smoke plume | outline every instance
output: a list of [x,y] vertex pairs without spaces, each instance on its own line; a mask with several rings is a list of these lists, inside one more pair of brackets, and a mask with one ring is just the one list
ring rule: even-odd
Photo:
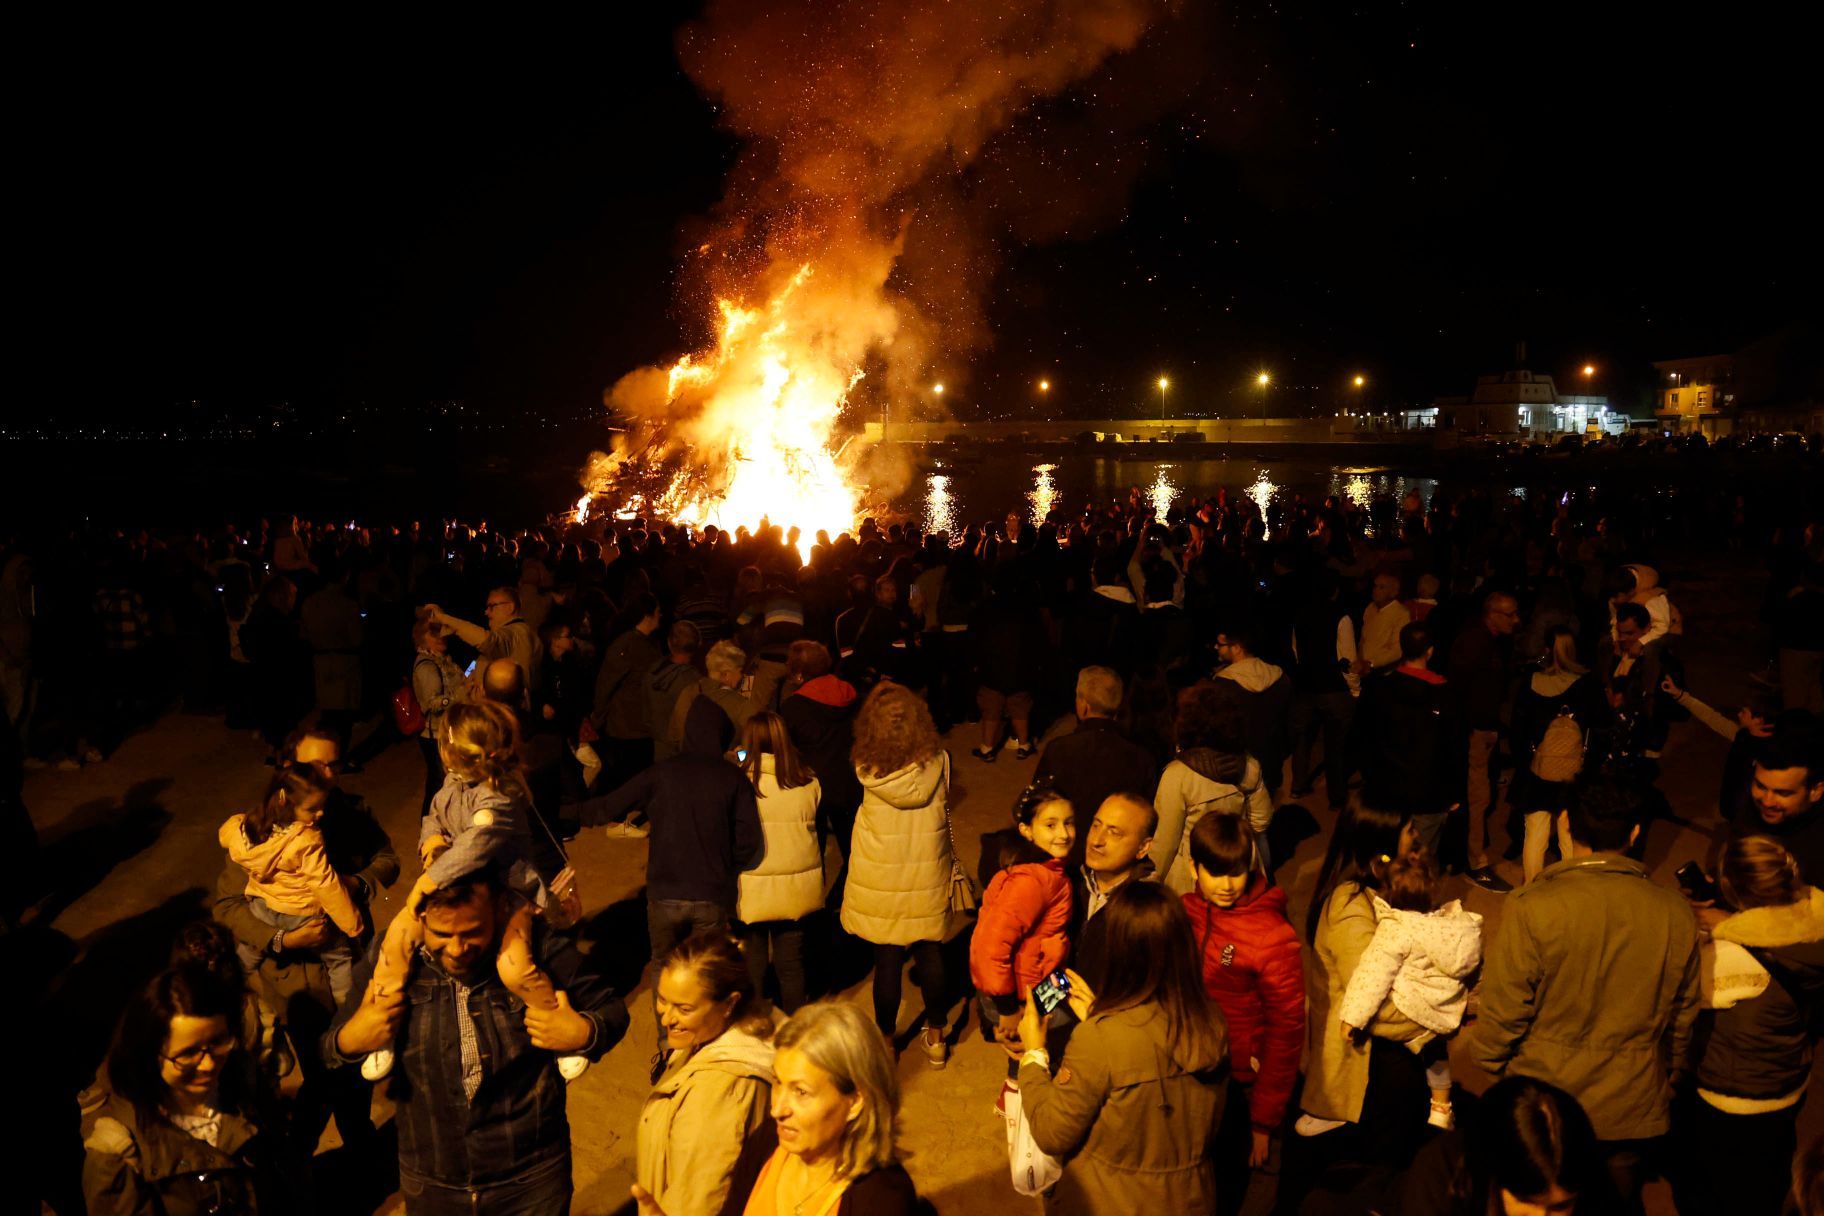
[[834,428],[850,393],[901,418],[934,408],[930,385],[989,341],[982,300],[998,234],[989,230],[973,170],[995,138],[1041,102],[1094,75],[1111,57],[1132,49],[1170,6],[1160,0],[900,0],[711,0],[704,17],[679,34],[680,61],[743,144],[724,196],[690,253],[684,280],[717,323],[714,346],[673,367],[634,370],[608,390],[608,403],[630,427],[616,453],[596,467],[591,484],[625,483],[629,472],[662,470],[664,490],[649,485],[644,502],[679,516],[746,524],[783,508],[771,469],[786,466],[803,526],[849,527],[855,506],[850,462],[834,456]]

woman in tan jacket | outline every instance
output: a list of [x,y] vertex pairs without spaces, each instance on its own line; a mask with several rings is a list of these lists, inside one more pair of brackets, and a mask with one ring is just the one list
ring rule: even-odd
[[665,1066],[643,1107],[636,1135],[636,1179],[668,1216],[714,1216],[723,1206],[736,1162],[749,1136],[767,1121],[773,1082],[772,1020],[757,999],[739,946],[722,931],[712,929],[693,935],[663,959],[654,991],[664,1036]]
[[1296,1210],[1296,1202],[1286,1207],[1285,1188],[1311,1185],[1326,1168],[1347,1162],[1402,1168],[1415,1152],[1430,1107],[1423,1066],[1405,1042],[1422,1034],[1421,1029],[1386,1000],[1363,1034],[1352,1034],[1335,1012],[1377,927],[1374,896],[1393,857],[1416,850],[1417,833],[1409,818],[1354,801],[1344,810],[1323,863],[1307,926],[1312,938],[1307,978],[1306,1070],[1300,1104],[1302,1113],[1286,1146],[1287,1159],[1281,1174],[1281,1210]]
[[1214,1212],[1216,1183],[1208,1149],[1223,1108],[1227,1082],[1225,1023],[1206,993],[1188,917],[1180,900],[1155,882],[1129,882],[1118,888],[1098,915],[1106,919],[1108,963],[1101,992],[1092,994],[1080,976],[1070,973],[1072,1007],[1080,1019],[1055,1078],[1050,1072],[1044,1021],[1029,994],[1019,1030],[1023,1049],[1019,1078],[1023,1106],[1037,1147],[1064,1162],[1063,1176],[1047,1197],[1047,1212],[1079,1214]]

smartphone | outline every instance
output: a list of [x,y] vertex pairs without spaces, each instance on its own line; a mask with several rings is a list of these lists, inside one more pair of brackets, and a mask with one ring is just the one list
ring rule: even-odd
[[1032,990],[1035,1003],[1042,1014],[1048,1015],[1067,999],[1070,991],[1070,983],[1064,968],[1060,968],[1039,982]]
[[464,672],[465,677],[473,676],[477,666],[478,660],[473,660],[467,667]]
[[745,762],[748,753],[744,747],[736,751],[736,757],[738,762]]
[[1695,861],[1690,861],[1678,868],[1674,876],[1679,885],[1693,900],[1715,902],[1720,898],[1720,892],[1713,880],[1709,877]]

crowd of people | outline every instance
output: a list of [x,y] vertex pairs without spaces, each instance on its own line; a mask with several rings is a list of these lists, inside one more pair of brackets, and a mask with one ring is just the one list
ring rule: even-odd
[[[1650,496],[1506,496],[1479,489],[1356,506],[1339,497],[1273,504],[1220,494],[1156,516],[1147,497],[938,533],[870,520],[835,539],[767,525],[727,532],[632,518],[527,529],[268,523],[178,539],[116,535],[8,548],[2,574],[12,918],[35,882],[17,772],[100,763],[135,724],[177,702],[260,735],[274,770],[262,800],[225,819],[214,916],[183,931],[168,966],[131,1001],[84,1106],[84,1201],[96,1213],[287,1212],[326,1202],[312,1160],[328,1120],[355,1155],[383,1152],[368,1106],[375,1083],[392,1098],[399,1184],[408,1212],[567,1212],[572,1183],[565,1086],[624,1039],[630,1012],[575,937],[583,910],[564,844],[586,829],[646,842],[646,915],[660,1046],[637,1127],[632,1206],[654,1213],[910,1213],[924,1206],[899,1158],[899,1069],[946,1067],[960,1010],[1009,1058],[1000,1100],[1015,1188],[1062,1212],[1235,1212],[1265,1185],[1277,1212],[1630,1212],[1661,1175],[1684,1213],[1824,1211],[1824,1151],[1796,1137],[1824,995],[1824,622],[1824,529],[1812,520],[1743,539],[1767,553],[1766,648],[1737,716],[1700,701],[1680,657],[1710,642],[1646,559],[1673,546]],[[1727,738],[1714,855],[1663,883],[1643,863],[1646,835],[1672,811],[1658,783],[1675,724],[1691,719]],[[408,735],[424,758],[418,877],[390,924],[375,924],[374,899],[403,873],[394,843],[340,777]],[[959,769],[1026,761],[1032,776],[972,870],[953,824]],[[1316,826],[1305,799],[1335,815],[1309,906],[1296,924],[1281,871]],[[1501,900],[1497,926],[1447,896],[1454,875]],[[844,997],[843,956],[871,964],[871,1017]]]

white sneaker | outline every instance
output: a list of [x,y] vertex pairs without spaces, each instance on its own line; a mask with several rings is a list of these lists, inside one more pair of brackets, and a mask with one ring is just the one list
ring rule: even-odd
[[650,834],[650,828],[648,824],[629,822],[609,823],[604,829],[605,834],[611,838],[647,838]]
[[395,1064],[395,1053],[390,1049],[379,1049],[367,1055],[361,1063],[360,1069],[362,1077],[371,1082],[378,1082],[390,1074]]
[[1295,1132],[1302,1137],[1310,1137],[1326,1133],[1344,1125],[1345,1121],[1322,1119],[1309,1114],[1302,1114],[1295,1124]]
[[590,1066],[590,1062],[585,1056],[573,1054],[556,1057],[556,1063],[562,1077],[567,1083],[572,1082],[581,1076]]
[[1455,1126],[1453,1106],[1449,1103],[1440,1104],[1433,1100],[1429,1106],[1428,1125],[1449,1131]]

